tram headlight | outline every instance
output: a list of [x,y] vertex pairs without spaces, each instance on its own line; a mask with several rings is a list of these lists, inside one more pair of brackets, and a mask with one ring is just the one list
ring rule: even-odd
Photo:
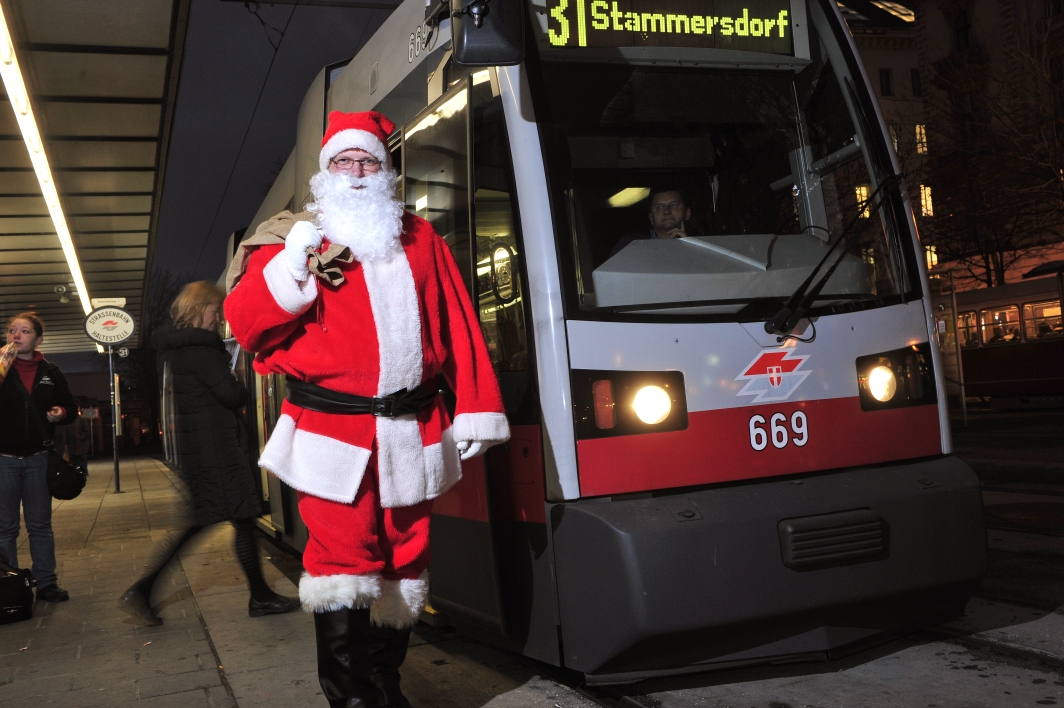
[[636,394],[633,403],[633,407],[638,418],[646,424],[659,424],[667,418],[671,410],[671,399],[668,393],[660,386],[651,385],[642,387]]
[[898,408],[915,405],[933,404],[937,402],[937,392],[929,342],[924,342],[889,351],[857,358],[856,365],[860,403],[862,410],[869,411]]
[[639,371],[572,369],[571,374],[575,431],[579,440],[682,431],[688,427],[687,399],[683,373],[677,370],[663,371]]
[[897,383],[896,378],[892,370],[886,366],[881,365],[875,367],[869,372],[868,379],[868,387],[869,391],[874,398],[881,402],[886,402],[893,398],[897,389]]

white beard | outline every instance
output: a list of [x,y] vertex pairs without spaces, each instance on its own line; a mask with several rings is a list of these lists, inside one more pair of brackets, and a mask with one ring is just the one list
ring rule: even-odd
[[[362,178],[340,173],[333,174],[324,169],[311,178],[310,185],[315,201],[307,205],[308,210],[316,213],[316,223],[329,241],[348,247],[358,262],[386,260],[401,250],[402,220],[405,208],[395,197],[396,174],[388,169]],[[352,189],[360,185],[363,189]]]

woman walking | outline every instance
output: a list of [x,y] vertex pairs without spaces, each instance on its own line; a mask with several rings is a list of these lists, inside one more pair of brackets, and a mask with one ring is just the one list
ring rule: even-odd
[[145,576],[127,590],[119,600],[119,606],[147,625],[162,624],[151,608],[151,594],[156,578],[185,542],[208,525],[230,520],[236,529],[236,552],[250,587],[249,613],[250,617],[289,612],[299,607],[299,599],[281,596],[271,590],[263,577],[254,534],[253,519],[262,513],[254,482],[240,439],[241,424],[235,412],[249,400],[246,389],[234,378],[229,366],[230,357],[217,331],[224,293],[213,284],[203,280],[186,285],[171,306],[172,322],[162,326],[151,338],[158,355],[158,370],[161,377],[167,366],[171,372],[176,415],[177,453],[181,472],[192,495],[192,525],[170,538]]
[[33,312],[16,315],[7,326],[6,344],[0,351],[0,548],[7,554],[9,566],[18,567],[16,542],[20,529],[20,505],[28,534],[33,576],[37,583],[37,600],[60,603],[69,599],[69,594],[57,586],[55,544],[51,522],[52,500],[47,483],[48,454],[44,441],[53,439],[55,426],[72,422],[78,415],[78,409],[65,379],[58,366],[46,360],[37,349],[43,340],[44,324]]

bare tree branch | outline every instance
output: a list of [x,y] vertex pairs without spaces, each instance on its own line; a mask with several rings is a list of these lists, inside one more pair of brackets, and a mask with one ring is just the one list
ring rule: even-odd
[[935,188],[935,216],[922,220],[923,235],[936,246],[940,260],[958,262],[972,277],[988,286],[1005,284],[1008,269],[1040,247],[1064,239],[1064,133],[1062,129],[1064,65],[1050,50],[1054,45],[1049,23],[1040,16],[1016,24],[1022,28],[1004,61],[993,61],[985,49],[975,46],[952,54],[934,64],[926,104],[932,143],[923,178]]

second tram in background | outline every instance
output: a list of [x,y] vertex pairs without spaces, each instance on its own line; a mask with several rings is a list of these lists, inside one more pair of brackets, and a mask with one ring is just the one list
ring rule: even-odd
[[956,293],[956,327],[951,326],[953,299],[950,295],[935,295],[933,299],[948,393],[952,396],[959,395],[960,372],[957,366],[957,342],[955,337],[958,333],[964,373],[965,393],[970,397],[998,399],[1004,404],[1064,405],[1064,329],[1061,316],[1060,286],[1058,276],[1033,279],[997,287]]
[[[510,442],[464,464],[463,481],[434,503],[430,605],[461,632],[605,683],[754,663],[826,658],[961,611],[986,569],[986,544],[979,481],[952,453],[932,306],[909,204],[879,111],[836,4],[829,0],[673,1],[667,14],[653,0],[492,2],[482,26],[406,0],[348,64],[324,69],[302,101],[294,150],[252,224],[306,204],[328,110],[379,110],[402,126],[390,139],[405,208],[429,220],[453,251],[478,310],[514,433]],[[269,524],[296,548],[306,543],[292,490],[263,474]],[[241,368],[257,400],[250,413],[260,449],[278,416],[284,382],[252,372]],[[682,239],[655,239],[648,228],[651,196],[664,190],[691,210]],[[515,65],[462,67],[454,57],[481,48],[483,63],[501,64],[517,36]]]

